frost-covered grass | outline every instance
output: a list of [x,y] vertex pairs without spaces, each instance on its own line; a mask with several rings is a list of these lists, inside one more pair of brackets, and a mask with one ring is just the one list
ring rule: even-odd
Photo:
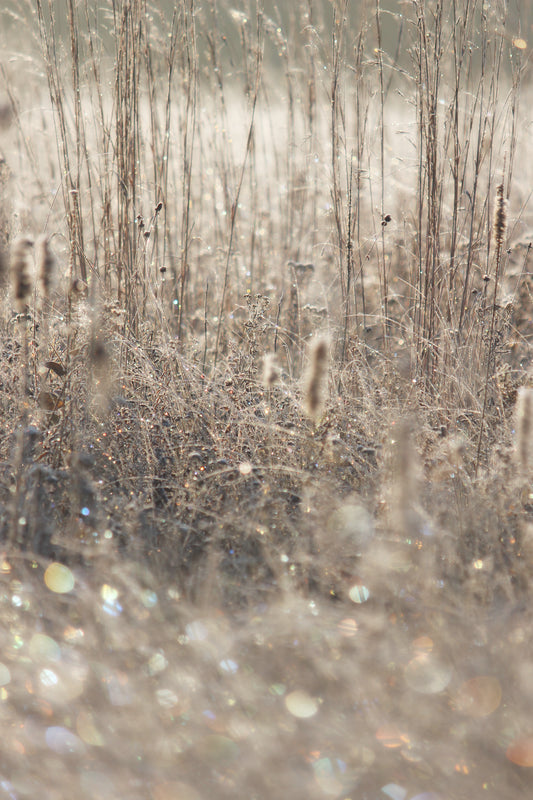
[[399,8],[307,1],[278,9],[179,2],[174,11],[132,2],[14,5],[0,14],[0,42],[10,57],[0,63],[0,260],[6,280],[0,315],[0,525],[2,548],[0,563],[0,795],[13,798],[304,798],[419,800],[529,798],[533,760],[533,666],[530,583],[533,555],[531,335],[532,308],[529,131],[531,93],[526,11],[506,17],[504,4],[414,2]]

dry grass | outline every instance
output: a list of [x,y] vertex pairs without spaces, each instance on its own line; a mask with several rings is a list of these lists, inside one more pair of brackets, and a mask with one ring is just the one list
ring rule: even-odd
[[530,639],[533,555],[530,218],[528,149],[530,82],[526,11],[512,18],[501,4],[414,2],[397,11],[375,4],[305,2],[260,10],[183,0],[167,13],[140,0],[98,6],[67,1],[63,12],[39,0],[33,18],[24,3],[4,12],[3,44],[14,56],[0,68],[0,273],[11,271],[0,313],[0,531],[0,708],[6,733],[0,749],[0,788],[8,797],[198,798],[390,798],[394,800],[529,797],[533,756],[533,652]]

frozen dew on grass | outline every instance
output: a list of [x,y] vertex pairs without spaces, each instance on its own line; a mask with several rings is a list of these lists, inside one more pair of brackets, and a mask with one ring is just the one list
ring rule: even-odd
[[[500,202],[509,193],[509,238],[525,178],[511,171],[524,105],[517,100],[529,48],[511,9],[502,34],[487,30],[484,66],[497,50],[511,89],[477,96],[478,31],[465,38],[461,14],[440,38],[430,3],[386,15],[386,28],[398,30],[398,65],[380,94],[375,69],[395,52],[373,32],[382,10],[349,5],[332,38],[318,5],[311,0],[287,11],[281,3],[275,22],[228,9],[179,5],[168,29],[163,14],[147,22],[141,4],[119,2],[120,14],[94,16],[102,26],[121,19],[129,41],[116,41],[119,57],[80,72],[68,59],[77,47],[57,48],[58,62],[40,55],[28,104],[23,70],[12,69],[9,101],[0,101],[0,127],[19,144],[0,158],[0,261],[12,240],[14,313],[4,315],[1,517],[7,547],[11,517],[38,553],[5,550],[0,569],[0,712],[4,728],[0,790],[13,799],[60,797],[183,800],[245,798],[447,800],[456,797],[529,800],[533,759],[529,573],[531,565],[531,390],[519,387],[514,459],[507,427],[512,412],[496,381],[508,359],[513,383],[526,380],[501,327],[486,353],[488,300],[480,316],[469,302],[470,283],[508,237],[502,218],[490,232],[488,188],[498,181]],[[16,464],[7,449],[19,409],[47,420],[40,448]],[[398,467],[388,467],[385,426],[407,407],[418,417]],[[480,363],[488,372],[483,474],[473,483],[470,442],[479,430]],[[245,335],[235,300],[250,285],[275,301]],[[436,41],[468,41],[454,109],[447,52],[431,52]],[[59,167],[45,158],[32,166],[50,117],[64,125]],[[425,54],[429,73],[442,76],[435,98],[407,61]],[[81,53],[105,53],[106,43],[85,15]],[[19,165],[13,218],[1,216],[12,189],[3,183],[7,161]],[[95,460],[73,477],[68,455],[90,440]],[[250,125],[252,73],[264,56],[260,94]],[[41,32],[44,46],[65,31],[50,11]],[[446,433],[466,440],[461,458],[446,456]],[[51,238],[13,239],[29,222]],[[454,112],[457,120],[471,120],[471,149],[465,148]],[[528,328],[515,315],[509,324],[529,348]],[[402,127],[411,140],[405,154],[391,138]],[[24,389],[12,377],[17,358],[28,375]],[[85,127],[85,104],[94,103],[96,125]],[[389,511],[390,486],[399,477],[396,507]],[[410,354],[399,370],[395,341]],[[367,137],[367,120],[376,122],[377,141]],[[478,152],[481,172],[472,175],[471,154]],[[450,193],[450,176],[469,189]],[[526,261],[518,280],[530,291]],[[281,70],[266,63],[278,53]],[[49,240],[58,251],[56,271]]]

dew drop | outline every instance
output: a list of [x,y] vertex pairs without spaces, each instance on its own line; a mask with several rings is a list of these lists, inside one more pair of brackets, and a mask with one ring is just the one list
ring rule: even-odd
[[56,641],[47,635],[37,633],[33,635],[29,643],[29,655],[34,662],[58,661],[61,657],[61,652],[60,647]]
[[2,687],[8,684],[11,680],[11,676],[10,671],[8,667],[2,663],[0,663],[0,686]]
[[47,729],[45,736],[46,743],[49,748],[55,752],[63,755],[70,754],[83,754],[85,751],[85,747],[82,741],[74,733],[63,727],[59,726],[52,726]]
[[364,585],[357,584],[352,586],[349,592],[349,596],[352,602],[359,604],[363,603],[367,601],[369,597],[369,590]]
[[290,693],[285,699],[285,704],[289,712],[294,716],[301,719],[309,718],[315,715],[318,710],[318,702],[306,692],[301,690],[297,690]]
[[506,752],[506,757],[513,763],[522,767],[533,767],[533,736],[529,736],[515,739],[509,746]]
[[53,562],[46,570],[44,574],[44,580],[45,584],[50,591],[60,594],[71,592],[74,587],[75,581],[73,574],[69,568],[59,562]]
[[381,792],[385,795],[392,800],[404,800],[407,794],[407,789],[401,786],[396,784],[391,783],[386,785],[381,788]]

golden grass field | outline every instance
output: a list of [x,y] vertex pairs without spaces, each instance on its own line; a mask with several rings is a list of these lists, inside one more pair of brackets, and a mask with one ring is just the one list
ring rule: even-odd
[[0,259],[2,274],[0,408],[0,797],[22,799],[199,800],[206,798],[376,800],[528,800],[533,777],[533,668],[531,581],[533,565],[531,184],[531,13],[526,3],[460,1],[251,3],[104,1],[22,0],[0,9]]

